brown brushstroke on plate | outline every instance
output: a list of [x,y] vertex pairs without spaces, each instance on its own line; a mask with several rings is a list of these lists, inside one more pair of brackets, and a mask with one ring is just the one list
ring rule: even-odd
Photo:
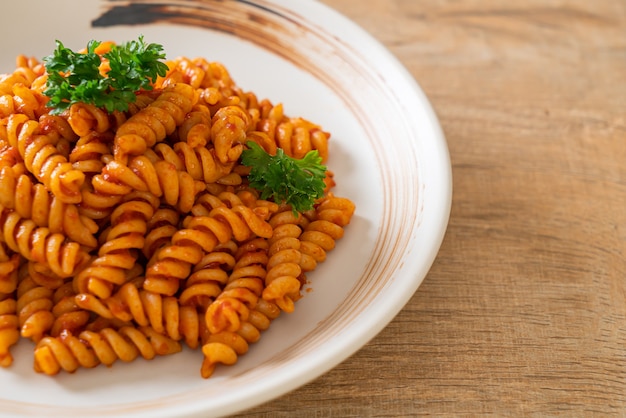
[[[283,20],[287,18],[275,10],[249,1],[227,0],[216,0],[208,1],[186,0],[160,2],[149,2],[135,1],[122,4],[117,0],[108,0],[109,4],[104,13],[92,21],[92,27],[107,27],[121,25],[165,24],[176,24],[193,26],[211,30],[216,30],[247,39],[253,34],[255,43],[263,40],[275,45],[279,40],[278,38],[264,39],[265,32],[259,31],[257,27],[273,26],[273,30],[280,29],[281,25],[276,25],[273,20],[266,17],[267,13]],[[247,21],[256,24],[256,28],[252,25],[239,25]],[[250,8],[245,10],[241,9],[240,5]]]

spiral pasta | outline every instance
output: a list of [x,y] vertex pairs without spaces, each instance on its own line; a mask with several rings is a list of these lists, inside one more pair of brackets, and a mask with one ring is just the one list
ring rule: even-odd
[[314,220],[307,224],[300,238],[301,243],[300,250],[307,262],[302,264],[306,270],[313,270],[317,264],[325,260],[328,252],[332,250],[335,246],[336,241],[343,237],[344,232],[344,228],[350,221],[355,209],[354,204],[348,199],[337,197],[330,193],[319,203],[315,209],[315,216]]
[[20,285],[17,292],[16,309],[18,316],[21,337],[29,338],[36,342],[40,340],[52,327],[54,320],[54,316],[52,313],[53,301],[52,303],[53,290],[42,286],[38,286],[31,278],[27,277],[20,281]]
[[295,217],[291,211],[284,208],[282,212],[278,212],[270,221],[274,228],[274,233],[269,242],[267,272],[265,279],[265,288],[262,295],[263,299],[274,303],[286,312],[294,312],[294,302],[299,299],[303,270],[301,266],[302,261],[301,244],[300,236],[302,231],[298,224],[304,222],[302,215]]
[[158,249],[170,242],[171,238],[177,231],[180,219],[180,213],[175,209],[167,207],[161,207],[156,210],[151,218],[147,222],[147,232],[145,236],[145,243],[142,252],[146,259],[150,259]]
[[213,208],[206,216],[188,216],[183,222],[184,229],[177,231],[172,237],[171,244],[162,248],[156,253],[146,271],[145,288],[160,294],[172,295],[179,290],[179,281],[187,278],[190,274],[192,265],[199,263],[205,253],[212,252],[219,243],[224,244],[232,238],[240,242],[246,240],[253,234],[267,238],[271,236],[272,230],[270,225],[261,218],[251,209],[244,205],[238,205],[230,208],[223,203]]
[[18,281],[18,271],[20,264],[20,258],[18,254],[12,253],[8,250],[4,244],[0,244],[0,367],[6,367],[12,364],[13,360],[9,350],[19,339],[19,323],[17,315],[17,304],[14,296]]
[[0,294],[10,294],[16,290],[18,282],[18,270],[21,263],[21,258],[19,254],[14,252],[7,248],[6,244],[0,242]]
[[23,114],[33,120],[45,113],[45,98],[38,87],[46,69],[38,62],[22,55],[17,57],[16,62],[16,69],[10,74],[4,76],[0,76],[0,117],[6,117],[12,114],[18,113]]
[[[104,167],[106,157],[112,153],[111,145],[113,141],[113,134],[108,131],[104,132],[90,131],[79,138],[75,143],[68,157],[69,162],[71,163],[73,168],[82,172],[87,176],[92,177],[93,175],[101,173]],[[83,194],[81,201],[85,198]]]
[[224,287],[228,281],[229,276],[228,272],[232,269],[235,264],[235,260],[229,252],[217,249],[205,255],[195,266],[192,272],[184,283],[184,287],[180,293],[179,300],[182,305],[195,307],[199,311],[204,312],[215,299],[221,294]]
[[198,104],[187,115],[182,124],[178,127],[177,132],[179,140],[188,144],[192,148],[201,147],[203,148],[207,144],[211,137],[211,115],[210,111],[206,106]]
[[75,336],[68,331],[57,337],[44,337],[37,345],[34,352],[35,363],[34,367],[36,371],[50,375],[56,374],[62,370],[73,372],[80,367],[87,368],[92,368],[100,364],[110,366],[117,360],[128,362],[135,360],[139,356],[149,360],[158,355],[167,355],[176,353],[181,350],[180,344],[148,327],[138,327],[126,326],[116,330],[110,327],[97,332],[86,330]]
[[19,325],[18,318],[16,314],[16,300],[9,294],[0,293],[0,367],[7,367],[11,365],[13,361],[13,358],[10,352],[10,348],[19,341],[20,336],[19,331]]
[[74,278],[74,286],[78,294],[92,294],[102,298],[107,298],[112,294],[114,287],[123,285],[129,278],[127,272],[132,271],[139,255],[139,251],[144,248],[147,223],[154,214],[155,210],[159,203],[155,196],[148,193],[133,193],[126,196],[122,203],[116,207],[111,216],[110,223],[110,229],[106,231],[106,242],[100,247],[96,258],[91,261],[90,265],[80,271]]
[[249,128],[249,118],[244,110],[238,106],[226,106],[217,110],[212,120],[211,135],[211,139],[215,148],[217,156],[220,162],[224,164],[229,162],[233,162],[238,160],[243,150],[243,145],[246,140],[246,134]]
[[179,142],[171,146],[164,144],[158,144],[154,149],[158,156],[175,167],[178,172],[184,172],[190,175],[193,180],[197,181],[201,181],[206,184],[223,182],[222,179],[231,174],[235,164],[231,162],[223,163],[218,159],[215,149],[209,149],[205,147],[199,147],[193,148],[187,143],[183,142]]
[[70,108],[67,120],[73,131],[77,135],[83,137],[93,132],[100,133],[106,133],[110,128],[110,122],[108,112],[93,105],[82,103],[75,103]]
[[63,151],[63,146],[66,142],[61,142],[64,138],[62,134],[66,133],[65,129],[53,129],[60,126],[55,119],[41,117],[39,121],[29,119],[27,115],[16,113],[8,116],[6,120],[6,141],[18,151],[26,167],[38,181],[44,184],[46,188],[65,203],[79,203],[81,198],[80,190],[85,178],[82,172],[73,168]]
[[60,233],[52,233],[49,228],[37,226],[34,221],[22,217],[14,211],[0,205],[0,223],[3,227],[0,239],[12,250],[28,260],[44,262],[48,264],[53,272],[62,277],[69,277],[76,273],[78,269],[89,257],[88,252],[76,242],[67,241],[66,237]]
[[[186,171],[177,169],[176,165],[159,157],[154,151],[148,151],[145,155],[132,157],[126,166],[112,159],[105,165],[100,174],[95,175],[92,179],[93,192],[88,191],[85,197],[87,201],[102,202],[104,206],[100,205],[96,206],[100,211],[110,209],[119,203],[120,197],[134,191],[146,191],[160,198],[169,205],[175,206],[183,213],[190,210],[198,193],[205,189],[205,184],[195,179]],[[111,203],[111,207],[106,206]]]
[[180,82],[188,84],[197,89],[205,89],[212,88],[222,93],[227,96],[231,96],[236,86],[227,69],[221,63],[215,62],[211,62],[203,58],[177,57],[167,62],[169,70],[165,77],[157,81],[157,87],[165,87]]
[[145,290],[140,281],[130,281],[120,287],[118,291],[107,299],[99,300],[83,296],[77,303],[104,318],[115,320],[123,324],[133,323],[139,326],[146,327],[177,342],[182,340],[191,348],[197,348],[206,332],[201,313],[196,307],[188,304],[182,304],[178,298],[173,296],[166,296]]
[[248,352],[249,344],[257,342],[260,338],[261,332],[269,328],[270,321],[280,315],[280,310],[276,307],[260,298],[262,292],[268,259],[267,254],[268,247],[267,240],[260,238],[255,238],[239,246],[236,253],[237,261],[233,268],[223,292],[218,295],[206,310],[205,320],[210,333],[202,349],[205,356],[201,369],[201,375],[206,378],[213,373],[218,363],[229,364],[234,364],[239,356]]
[[94,235],[99,229],[98,225],[90,218],[80,215],[78,207],[74,204],[66,203],[57,197],[49,193],[44,184],[34,182],[30,175],[24,174],[17,176],[13,167],[1,167],[0,172],[0,189],[4,192],[0,197],[0,204],[15,211],[19,216],[25,219],[31,219],[37,226],[49,228],[51,233],[65,233],[69,239],[88,247],[96,247],[97,243]]
[[[241,157],[251,140],[272,156],[280,149],[293,158],[300,159],[313,149],[327,162],[330,134],[311,121],[286,115],[282,104],[275,104],[239,87],[222,64],[201,58],[180,57],[167,61],[168,73],[152,82],[152,89],[138,91],[126,111],[111,111],[86,103],[73,103],[60,114],[51,114],[44,91],[48,74],[44,66],[36,59],[18,56],[14,72],[0,76],[0,366],[9,367],[13,361],[10,350],[22,338],[34,342],[34,371],[48,375],[123,362],[177,353],[185,346],[202,353],[200,376],[209,378],[220,364],[234,365],[282,313],[293,313],[309,273],[328,257],[356,210],[351,200],[334,196],[335,175],[327,169],[324,194],[308,212],[298,212],[252,188],[248,178],[251,168],[242,164]],[[113,42],[104,42],[95,49],[100,56],[112,49]],[[111,70],[108,59],[101,57],[100,74],[105,75]]]
[[118,128],[114,141],[114,155],[116,160],[125,163],[129,156],[140,155],[158,142],[162,141],[175,131],[176,127],[181,125],[186,115],[191,109],[195,100],[195,90],[187,84],[179,83],[165,88],[156,100],[132,116]]
[[81,308],[76,302],[76,294],[73,288],[71,281],[66,281],[63,285],[55,289],[52,300],[53,302],[52,313],[55,318],[48,335],[55,337],[61,335],[64,331],[78,332],[86,327],[92,320],[91,312]]

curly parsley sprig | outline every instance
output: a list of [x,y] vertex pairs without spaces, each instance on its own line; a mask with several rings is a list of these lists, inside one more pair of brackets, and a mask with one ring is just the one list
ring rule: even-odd
[[[78,53],[64,46],[62,42],[56,40],[56,48],[53,54],[43,58],[48,76],[44,93],[49,99],[47,106],[51,108],[51,113],[58,114],[69,108],[72,104],[80,102],[94,105],[105,109],[109,112],[127,110],[129,103],[136,101],[136,92],[151,89],[158,76],[165,76],[169,67],[161,60],[165,58],[162,45],[144,42],[143,35],[136,40],[114,46],[101,57],[95,51],[102,42],[94,40],[89,41],[85,53]],[[100,73],[102,58],[107,59],[110,69],[105,76]]]
[[310,151],[301,159],[295,159],[285,154],[282,148],[278,148],[275,156],[266,153],[256,142],[249,141],[247,144],[248,148],[242,152],[242,164],[251,167],[248,177],[250,186],[260,191],[262,199],[272,198],[276,203],[285,203],[291,206],[294,212],[310,210],[317,199],[323,196],[325,185],[324,181],[327,169],[322,163],[322,159],[317,150]]

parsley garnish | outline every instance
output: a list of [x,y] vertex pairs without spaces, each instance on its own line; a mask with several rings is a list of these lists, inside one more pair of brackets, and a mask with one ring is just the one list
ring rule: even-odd
[[248,149],[244,150],[241,157],[242,164],[251,167],[248,177],[250,186],[260,191],[262,199],[272,198],[276,203],[285,203],[291,206],[294,212],[310,210],[317,199],[323,196],[325,185],[324,181],[327,168],[321,164],[322,159],[317,150],[310,151],[301,159],[296,159],[286,155],[281,147],[277,149],[276,155],[272,156],[265,152],[263,148],[250,140],[247,144]]
[[[143,90],[152,90],[152,85],[159,76],[166,76],[168,66],[160,60],[166,58],[161,44],[146,44],[142,35],[137,40],[114,46],[106,53],[102,57],[95,52],[101,42],[93,40],[89,41],[85,53],[77,53],[64,46],[60,41],[56,40],[56,49],[53,54],[44,58],[48,77],[44,94],[50,98],[47,104],[53,114],[60,114],[74,103],[81,102],[104,108],[109,112],[127,110],[129,103],[136,101],[136,92]],[[105,76],[100,73],[100,67],[103,58],[108,60],[110,69]]]

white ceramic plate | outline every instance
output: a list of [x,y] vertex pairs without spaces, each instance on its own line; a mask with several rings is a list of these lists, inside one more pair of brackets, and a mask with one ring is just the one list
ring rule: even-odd
[[204,380],[199,375],[202,353],[189,351],[149,361],[145,360],[48,377],[32,371],[32,343],[23,340],[12,351],[16,360],[10,368],[0,370],[0,410],[2,416],[132,417],[216,416],[235,413],[279,396],[318,377],[361,348],[393,319],[420,285],[435,258],[447,226],[451,196],[451,170],[445,140],[428,101],[409,74],[388,51],[359,27],[322,4],[312,1],[269,0],[227,1],[160,0],[151,2],[47,0],[23,0],[4,3],[0,17],[0,73],[13,71],[15,55],[24,54],[40,58],[52,52],[55,38],[74,50],[83,47],[89,39],[127,41],[143,34],[148,42],[163,43],[169,57],[183,55],[223,62],[239,85],[285,107],[285,114],[311,119],[332,133],[329,167],[336,175],[336,194],[353,199],[358,209],[343,238],[324,264],[309,275],[311,289],[296,305],[295,313],[280,316],[234,367],[219,367],[212,379]]

